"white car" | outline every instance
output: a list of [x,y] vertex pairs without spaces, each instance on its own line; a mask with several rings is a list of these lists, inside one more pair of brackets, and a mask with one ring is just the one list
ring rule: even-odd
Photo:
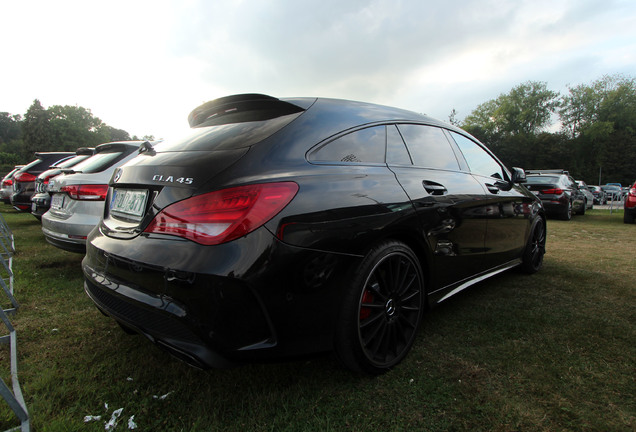
[[137,155],[142,141],[126,141],[102,144],[96,147],[94,155],[51,180],[47,189],[51,197],[51,205],[49,211],[42,216],[42,231],[47,241],[55,246],[68,251],[84,253],[87,235],[97,225],[102,215],[109,182],[115,169]]

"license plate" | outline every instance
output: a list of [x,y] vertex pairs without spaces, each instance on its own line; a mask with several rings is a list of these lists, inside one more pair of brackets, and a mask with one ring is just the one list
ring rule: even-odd
[[148,194],[147,190],[119,189],[114,189],[110,205],[110,210],[112,214],[136,219],[140,219],[144,212]]
[[35,212],[37,208],[36,203],[34,202],[32,202],[31,209],[32,212]]
[[59,209],[63,208],[65,195],[63,194],[54,194],[51,199],[51,208],[55,209]]

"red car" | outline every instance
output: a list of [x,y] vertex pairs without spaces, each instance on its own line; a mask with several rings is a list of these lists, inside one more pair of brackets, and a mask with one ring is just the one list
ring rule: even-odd
[[624,223],[634,223],[636,215],[636,181],[631,187],[625,197],[624,208]]

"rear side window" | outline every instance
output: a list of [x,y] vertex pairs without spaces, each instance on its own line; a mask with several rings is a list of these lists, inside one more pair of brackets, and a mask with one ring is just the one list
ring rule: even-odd
[[459,170],[459,164],[451,147],[450,143],[440,128],[430,126],[411,124],[399,124],[398,128],[408,148],[408,150],[415,166],[438,169],[453,170]]
[[321,146],[309,155],[309,161],[326,162],[372,164],[384,164],[385,157],[386,135],[385,126],[377,126],[360,130],[347,134]]

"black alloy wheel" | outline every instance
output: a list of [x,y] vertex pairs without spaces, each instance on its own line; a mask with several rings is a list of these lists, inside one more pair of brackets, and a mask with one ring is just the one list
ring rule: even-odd
[[543,218],[539,216],[534,221],[528,243],[524,252],[520,269],[527,274],[531,274],[535,273],[541,269],[546,249],[546,227]]
[[344,365],[355,371],[371,374],[383,373],[399,363],[408,353],[412,347],[423,312],[425,291],[421,269],[418,259],[409,247],[402,243],[394,241],[389,241],[381,244],[371,250],[354,273],[352,284],[344,299],[335,344],[337,354]]

